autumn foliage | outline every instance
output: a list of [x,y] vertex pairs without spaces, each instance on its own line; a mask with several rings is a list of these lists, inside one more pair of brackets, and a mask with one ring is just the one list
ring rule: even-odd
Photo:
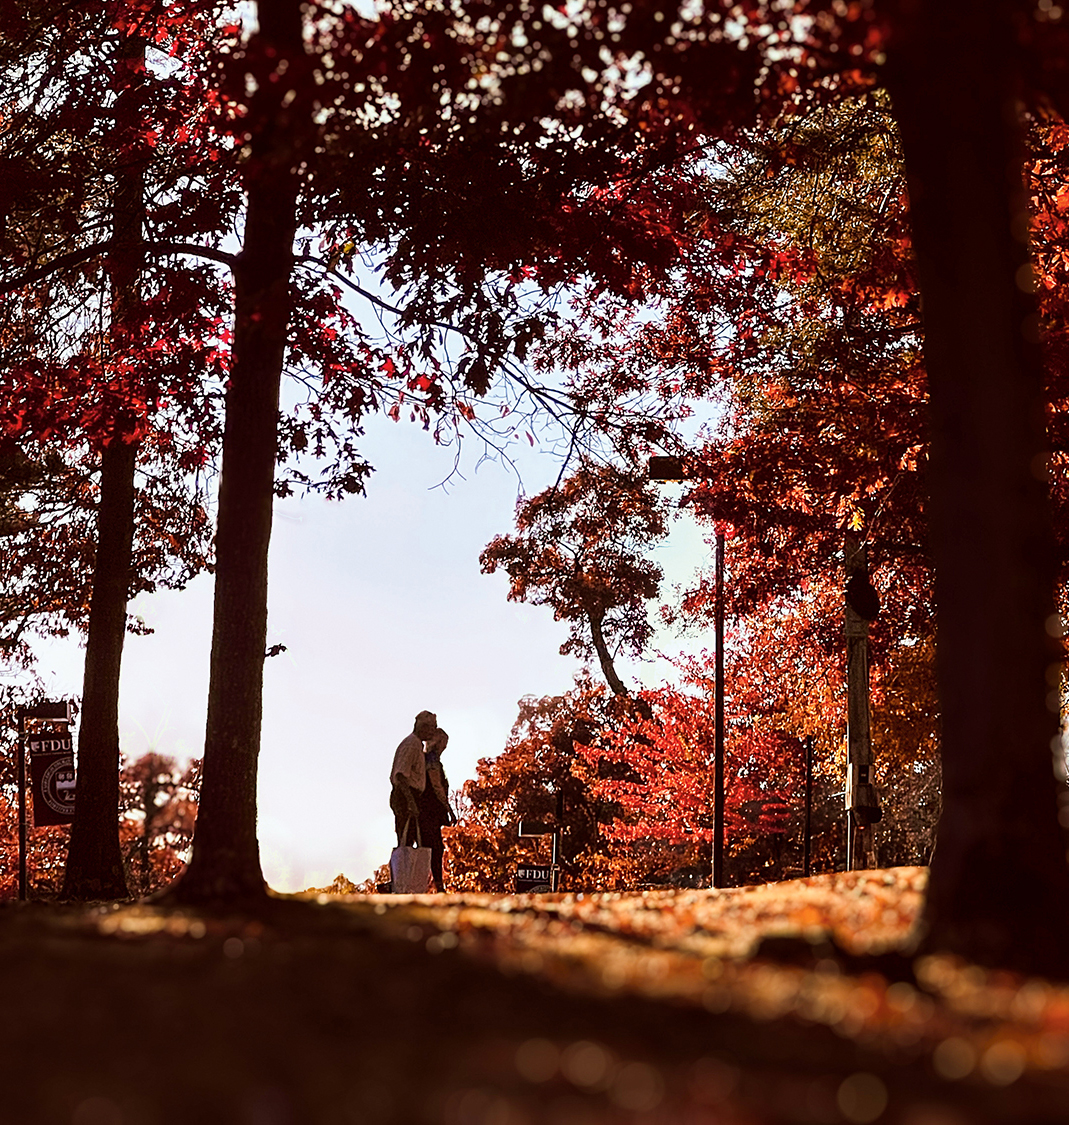
[[[656,383],[665,398],[711,402],[717,422],[699,444],[668,446],[684,463],[683,508],[702,522],[728,531],[726,593],[731,620],[727,658],[729,868],[746,881],[798,868],[799,852],[786,844],[797,829],[803,740],[814,740],[817,779],[814,862],[827,870],[843,863],[842,805],[846,720],[842,550],[845,530],[863,534],[881,604],[871,640],[871,686],[877,777],[887,809],[878,844],[881,863],[923,863],[930,850],[939,809],[938,714],[934,683],[931,569],[925,546],[925,385],[916,284],[912,271],[907,200],[894,125],[882,95],[874,91],[829,107],[799,98],[779,120],[718,151],[719,169],[675,167],[671,172],[705,193],[706,224],[693,226],[678,269],[662,278],[654,317],[603,294],[592,295],[568,330],[543,347],[547,360],[573,359],[580,379]],[[713,680],[711,659],[689,668],[689,687],[641,694],[652,710],[608,731],[599,747],[579,750],[595,793],[621,813],[603,832],[613,839],[709,840]],[[483,560],[510,553],[513,596],[549,584],[538,568],[549,556],[520,555],[518,544],[532,540],[528,508],[520,507],[516,537],[494,541]],[[679,628],[711,629],[714,587],[711,569],[662,614]],[[580,471],[545,497],[586,489],[591,510],[599,509],[599,485]],[[617,533],[609,504],[598,532],[604,550]],[[615,763],[618,778],[597,777],[598,764]],[[557,527],[546,539],[552,551],[565,537]],[[558,560],[556,582],[564,582],[569,568]]]
[[[549,861],[549,840],[518,837],[519,820],[537,821],[559,828],[562,890],[633,889],[638,886],[707,885],[711,868],[713,728],[708,682],[694,680],[687,691],[670,688],[639,692],[623,700],[582,676],[567,695],[521,701],[520,714],[504,752],[479,763],[476,778],[462,787],[459,824],[448,832],[447,888],[453,890],[509,891],[516,863]],[[727,754],[726,831],[727,875],[733,885],[799,875],[802,865],[804,746],[798,737],[749,721],[733,723]],[[829,793],[836,775],[824,767],[817,772],[812,870],[835,870],[841,849],[838,802]]]
[[[946,830],[930,884],[938,941],[998,961],[1054,910],[1056,934],[1069,927],[1069,887],[1049,760],[1062,681],[1052,586],[1066,577],[1065,353],[1065,33],[1051,8],[985,2],[963,20],[936,3],[588,3],[556,7],[392,4],[376,8],[261,0],[245,25],[220,4],[93,0],[73,8],[21,1],[4,7],[0,29],[0,530],[4,553],[0,635],[5,655],[27,662],[29,634],[88,628],[79,792],[67,891],[82,897],[124,893],[118,840],[118,680],[128,596],[214,568],[217,594],[201,811],[185,893],[195,899],[263,897],[254,815],[272,496],[298,487],[359,494],[370,469],[359,452],[362,420],[372,410],[420,424],[443,442],[473,431],[491,444],[552,423],[582,455],[483,554],[484,567],[508,572],[512,596],[548,605],[570,628],[567,650],[596,658],[615,700],[586,684],[557,701],[527,705],[498,768],[488,765],[470,791],[470,844],[489,873],[512,817],[530,806],[576,822],[569,861],[576,877],[646,879],[672,854],[698,868],[708,838],[709,670],[701,659],[664,690],[630,688],[613,662],[648,645],[660,573],[643,552],[665,531],[665,503],[643,479],[650,453],[674,454],[686,467],[682,507],[727,539],[728,674],[729,825],[740,879],[788,868],[800,744],[812,738],[828,803],[842,762],[842,553],[847,532],[863,543],[881,608],[871,632],[873,725],[888,816],[881,847],[898,863],[929,855],[942,745]],[[673,626],[703,629],[717,598],[704,575],[662,612]],[[996,903],[973,878],[1001,864]],[[221,465],[214,530],[207,475]],[[1061,963],[1058,938],[1046,946],[1045,967]],[[138,858],[145,881],[154,868],[147,842]],[[357,297],[381,320],[356,317]]]

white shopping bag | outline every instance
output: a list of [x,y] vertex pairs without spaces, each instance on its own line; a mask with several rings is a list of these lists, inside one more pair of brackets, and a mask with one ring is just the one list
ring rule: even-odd
[[405,846],[393,848],[390,859],[391,885],[392,893],[409,893],[422,894],[428,892],[431,869],[431,848]]
[[[398,846],[393,849],[390,860],[391,882],[391,893],[414,894],[427,893],[431,874],[431,849],[420,846]],[[421,845],[418,824],[416,828],[417,845]],[[408,834],[407,823],[401,839],[406,839]]]

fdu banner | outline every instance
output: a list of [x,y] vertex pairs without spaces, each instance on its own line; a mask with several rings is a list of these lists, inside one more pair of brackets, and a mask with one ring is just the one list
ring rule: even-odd
[[51,733],[29,736],[32,787],[33,821],[35,827],[68,824],[73,820],[75,803],[75,768],[72,741],[70,733]]

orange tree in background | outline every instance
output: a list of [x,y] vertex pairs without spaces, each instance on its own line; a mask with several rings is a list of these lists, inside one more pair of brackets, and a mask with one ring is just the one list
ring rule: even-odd
[[[714,758],[713,698],[704,692],[692,695],[668,688],[642,693],[644,715],[636,710],[612,730],[604,730],[595,744],[578,747],[592,791],[614,814],[604,832],[628,859],[634,882],[662,882],[681,879],[708,884],[713,824],[712,770]],[[726,749],[725,833],[727,878],[732,885],[783,877],[792,856],[788,854],[791,819],[791,794],[797,792],[800,760],[797,743],[777,733],[766,734],[744,722],[733,725]]]
[[503,569],[510,579],[509,599],[551,606],[555,619],[569,623],[569,638],[559,649],[563,655],[595,656],[610,688],[619,696],[628,692],[614,665],[618,654],[638,655],[646,648],[652,632],[646,604],[658,595],[662,571],[645,554],[667,534],[666,504],[640,472],[626,472],[611,464],[598,464],[584,459],[563,481],[516,505],[516,535],[496,537],[482,552],[480,560],[484,574]]
[[[559,828],[562,890],[591,891],[708,881],[712,830],[712,699],[669,689],[639,692],[627,699],[614,697],[582,675],[566,695],[521,701],[519,716],[503,753],[479,762],[476,777],[461,792],[459,824],[448,831],[448,889],[508,892],[516,864],[548,859],[549,841],[518,837],[519,821],[534,820]],[[780,878],[800,872],[800,778],[803,760],[797,740],[743,721],[734,726],[728,748],[727,827],[728,875],[733,884]],[[825,845],[829,867],[834,862],[833,845]],[[826,859],[818,846],[817,867]]]
[[502,754],[478,762],[476,778],[465,783],[459,797],[459,824],[442,832],[447,840],[445,876],[448,890],[510,891],[516,863],[548,860],[548,838],[537,840],[517,836],[520,819],[565,827],[561,840],[562,885],[569,889],[596,889],[613,867],[613,857],[599,834],[599,820],[604,814],[577,765],[576,743],[593,738],[609,719],[612,709],[603,687],[581,677],[573,690],[560,696],[521,699],[518,717]]
[[124,765],[120,773],[120,839],[128,884],[134,894],[142,896],[169,886],[181,872],[188,861],[196,819],[200,785],[201,763],[196,760],[180,770],[172,757],[149,752]]

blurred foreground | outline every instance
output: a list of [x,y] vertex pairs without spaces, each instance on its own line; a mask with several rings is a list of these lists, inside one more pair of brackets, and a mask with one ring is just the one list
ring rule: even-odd
[[255,915],[174,910],[152,905],[82,908],[34,904],[1,909],[5,1121],[73,1125],[313,1125],[608,1125],[883,1122],[916,1125],[1064,1121],[1069,1103],[1069,988],[907,952],[926,874],[921,868],[836,875],[737,890],[572,896],[303,896],[273,899]]

